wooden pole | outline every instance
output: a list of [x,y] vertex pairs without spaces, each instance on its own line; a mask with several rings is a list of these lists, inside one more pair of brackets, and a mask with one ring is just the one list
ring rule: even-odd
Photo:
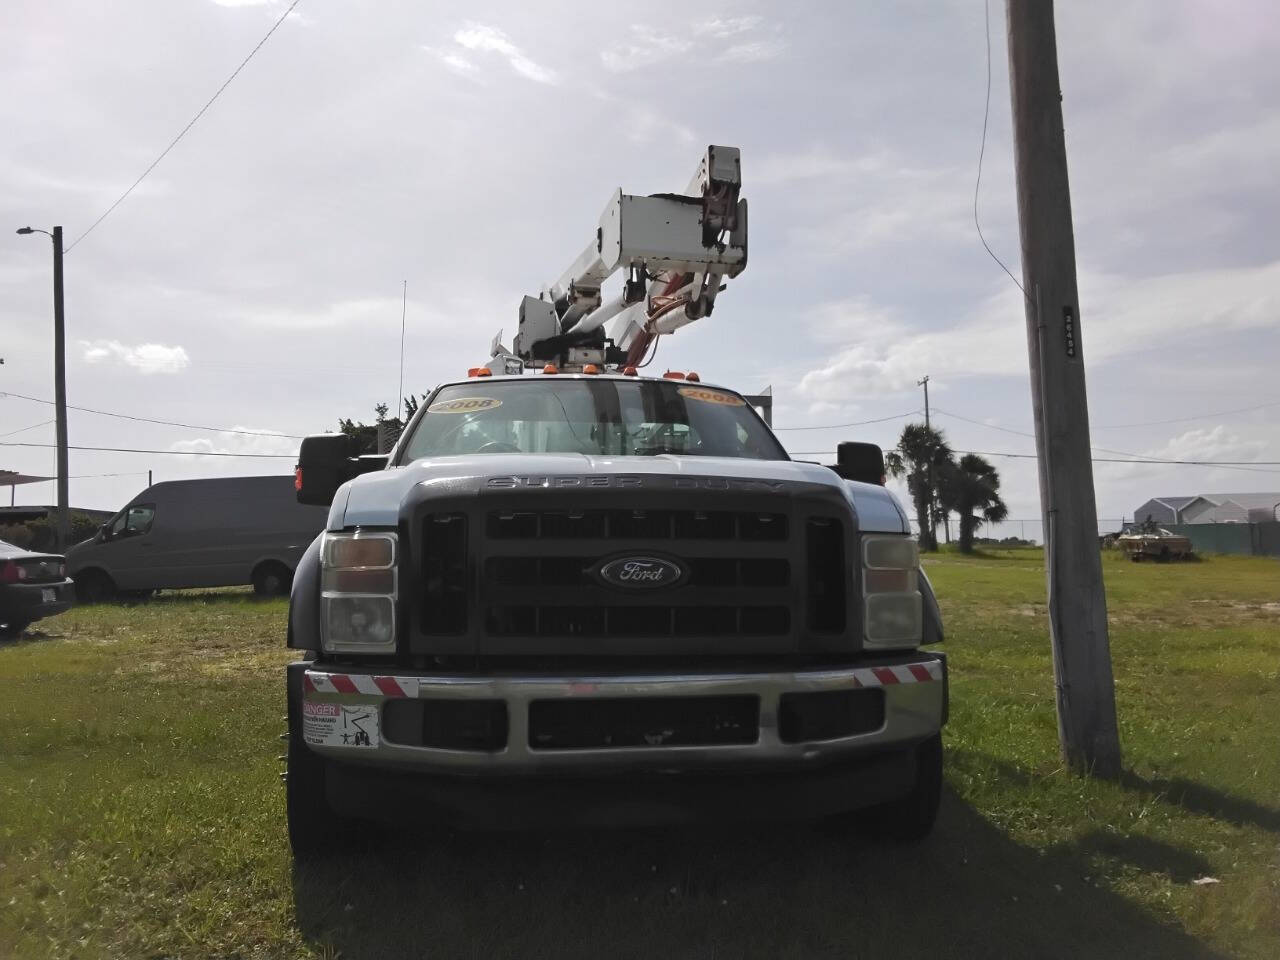
[[1065,759],[1073,769],[1105,777],[1119,776],[1121,764],[1093,481],[1073,235],[1052,0],[1006,0],[1011,94],[1028,348],[1045,539],[1050,625],[1060,742]]

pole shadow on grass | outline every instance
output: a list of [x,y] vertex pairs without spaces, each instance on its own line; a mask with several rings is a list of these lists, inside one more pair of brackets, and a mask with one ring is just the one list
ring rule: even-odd
[[1182,778],[1144,777],[1127,770],[1119,781],[1126,788],[1151,795],[1196,814],[1207,816],[1238,826],[1254,826],[1275,833],[1280,833],[1280,810],[1229,794],[1211,786]]
[[[1117,782],[1126,789],[1143,794],[1191,813],[1212,818],[1240,827],[1252,826],[1275,833],[1280,833],[1280,810],[1231,794],[1212,786],[1184,778],[1144,777],[1131,770],[1124,770]],[[952,750],[949,754],[949,763],[970,761],[990,768],[1001,780],[1026,786],[1032,784],[1033,776],[996,757],[970,750]]]
[[818,826],[781,824],[699,829],[523,834],[447,833],[434,838],[377,833],[355,851],[301,867],[293,875],[297,921],[308,940],[349,960],[379,957],[958,957],[1206,958],[1217,955],[1179,930],[1164,925],[1128,901],[1083,881],[1082,850],[1035,851],[1016,844],[948,789],[934,836],[916,846],[895,846],[866,837],[835,837]]

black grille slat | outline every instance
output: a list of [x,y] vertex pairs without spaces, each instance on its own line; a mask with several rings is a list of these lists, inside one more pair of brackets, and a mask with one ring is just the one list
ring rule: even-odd
[[806,547],[808,625],[812,631],[831,634],[844,632],[846,622],[848,577],[845,564],[843,528],[837,519],[815,517],[808,520],[805,531]]
[[496,540],[549,539],[652,540],[690,539],[705,540],[785,541],[788,536],[788,517],[783,513],[744,511],[646,510],[635,509],[589,510],[491,511],[487,517],[486,530],[489,537]]
[[421,616],[424,633],[438,635],[459,635],[466,632],[468,620],[467,564],[468,518],[463,513],[427,514],[422,525],[422,562],[425,575]]
[[754,606],[701,604],[679,605],[527,605],[492,606],[486,614],[486,628],[493,636],[572,637],[644,637],[704,636],[713,637],[786,635],[790,629],[790,609],[784,605]]

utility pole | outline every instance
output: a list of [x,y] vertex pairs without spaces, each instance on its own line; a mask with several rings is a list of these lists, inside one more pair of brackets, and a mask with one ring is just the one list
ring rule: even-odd
[[65,368],[65,334],[62,226],[55,226],[52,233],[53,257],[55,364],[55,404],[57,455],[58,546],[59,552],[65,552],[70,542],[68,440]]
[[1121,773],[1121,764],[1094,491],[1070,201],[1052,0],[1006,0],[1011,94],[1027,334],[1046,557],[1049,617],[1060,741],[1064,757],[1072,769],[1112,779]]
[[51,237],[53,246],[54,325],[55,351],[55,396],[57,447],[57,548],[64,552],[69,543],[70,535],[68,468],[68,448],[65,379],[65,327],[64,318],[62,226],[55,226],[51,232],[26,226],[15,231],[20,235],[43,233]]
[[[929,527],[927,542],[929,549],[937,550],[936,527],[934,520],[934,481],[932,460],[926,463],[926,482],[928,486],[926,515]],[[916,383],[924,388],[924,411],[926,422],[926,429],[931,431],[928,385],[930,377],[926,375]]]

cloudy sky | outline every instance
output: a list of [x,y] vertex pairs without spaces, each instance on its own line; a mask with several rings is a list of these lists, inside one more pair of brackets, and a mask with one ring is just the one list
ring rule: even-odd
[[[408,282],[405,388],[420,392],[483,359],[494,332],[514,329],[520,296],[557,277],[585,243],[612,189],[644,194],[682,189],[706,143],[740,145],[751,212],[751,263],[707,319],[663,343],[658,363],[754,392],[772,384],[780,428],[899,418],[873,425],[781,433],[792,451],[820,453],[854,437],[889,445],[922,402],[916,380],[930,374],[937,423],[958,450],[1033,452],[1023,316],[1018,292],[981,247],[973,225],[973,194],[986,84],[983,0],[939,0],[770,4],[431,3],[304,0],[192,131],[117,210],[66,255],[69,403],[245,433],[142,424],[73,410],[72,444],[180,451],[284,454],[277,460],[72,451],[72,504],[113,510],[155,478],[289,472],[298,437],[396,400],[402,282]],[[1280,99],[1280,17],[1269,0],[1061,2],[1058,25],[1094,445],[1099,455],[1280,462]],[[63,224],[72,243],[151,162],[286,9],[278,0],[138,0],[123,4],[10,0],[0,14],[0,383],[0,444],[53,442],[52,408],[10,395],[53,398],[49,247],[44,236],[16,237],[9,228]],[[1104,528],[1152,495],[1280,490],[1280,465],[1244,469],[1096,464],[1095,474]],[[992,2],[992,98],[981,199],[984,233],[1019,274],[1003,11]],[[1015,522],[1004,532],[1039,535],[1034,461],[995,457]],[[0,445],[0,467],[51,474],[52,449]],[[50,503],[53,484],[18,488],[18,503]]]

